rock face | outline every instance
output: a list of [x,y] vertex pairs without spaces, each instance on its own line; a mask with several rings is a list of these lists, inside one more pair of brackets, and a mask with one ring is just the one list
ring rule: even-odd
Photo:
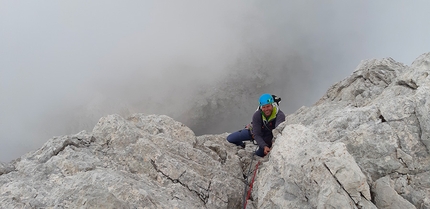
[[242,208],[245,183],[244,174],[254,167],[257,160],[261,162],[247,208],[403,208],[430,209],[430,52],[417,58],[409,67],[390,59],[372,60],[363,61],[350,77],[332,86],[314,106],[301,108],[291,115],[274,132],[274,146],[270,154],[264,158],[250,159],[255,148],[249,142],[244,150],[225,141],[227,134],[196,136],[188,127],[166,116],[135,114],[128,118],[112,115],[101,118],[91,133],[81,132],[75,135],[55,137],[47,141],[43,147],[8,163],[0,163],[0,208]]
[[429,144],[430,126],[429,112],[430,108],[430,52],[417,58],[409,68],[391,59],[371,60],[362,62],[350,77],[332,86],[319,102],[311,107],[303,107],[293,114],[288,116],[282,127],[278,127],[276,141],[269,161],[259,173],[258,192],[253,196],[258,199],[258,208],[426,208],[430,208],[430,148]]
[[196,137],[190,129],[166,116],[147,116],[136,114],[127,119],[114,115],[101,118],[91,134],[83,132],[73,136],[65,136],[50,139],[41,149],[23,156],[11,165],[2,165],[0,180],[0,208],[165,208],[238,208],[242,203],[243,177],[240,159],[236,154],[238,149],[229,145],[225,140],[226,134],[208,138],[204,136]]
[[[355,162],[353,157],[348,152],[346,146],[342,143],[319,142],[316,134],[304,126],[298,124],[285,127],[282,133],[282,137],[277,139],[277,146],[272,150],[269,162],[260,171],[258,183],[258,208],[354,208],[354,204],[361,205],[370,205],[371,196],[369,186],[366,181],[366,177]],[[287,142],[279,140],[290,140]]]

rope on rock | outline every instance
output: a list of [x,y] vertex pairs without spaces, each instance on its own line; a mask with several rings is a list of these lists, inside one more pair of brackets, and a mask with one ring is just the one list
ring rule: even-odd
[[[254,170],[253,171],[253,176],[251,180],[252,181],[248,183],[248,178],[251,173],[251,169],[253,161],[255,157],[254,157],[256,150],[257,152],[258,146],[256,146],[256,148],[254,152],[252,154],[252,158],[251,163],[250,163],[248,172],[245,179],[246,180],[244,192],[243,201],[243,208],[246,209],[247,202],[251,195],[252,187],[253,189],[253,184],[255,180],[255,178],[260,162],[257,162],[257,163]],[[249,184],[249,188],[248,186]]]
[[260,162],[259,161],[256,165],[256,168],[255,166],[253,177],[249,186],[249,190],[248,190],[244,204],[244,209],[246,209],[247,202],[251,195],[251,190],[252,192],[253,185],[255,178]]

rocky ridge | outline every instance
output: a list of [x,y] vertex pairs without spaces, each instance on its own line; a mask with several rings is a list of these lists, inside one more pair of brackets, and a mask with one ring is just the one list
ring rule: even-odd
[[92,131],[51,138],[40,148],[8,163],[0,163],[0,208],[242,208],[245,182],[244,176],[257,160],[261,162],[247,208],[411,208],[430,209],[430,121],[429,117],[430,103],[430,52],[417,58],[409,67],[390,58],[363,61],[349,77],[333,85],[315,105],[301,108],[291,115],[274,131],[275,143],[270,155],[264,158],[256,158],[250,166],[254,146],[249,142],[244,150],[225,141],[227,134],[195,136],[192,130],[167,116],[134,114],[127,118],[116,115],[111,115],[101,118]]

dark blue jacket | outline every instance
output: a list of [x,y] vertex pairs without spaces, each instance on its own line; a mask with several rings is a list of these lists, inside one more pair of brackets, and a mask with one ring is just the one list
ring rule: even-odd
[[252,133],[254,138],[257,142],[260,148],[262,149],[266,146],[271,147],[272,145],[272,141],[273,137],[272,130],[276,128],[279,124],[285,121],[285,114],[281,111],[277,105],[274,105],[273,108],[272,115],[268,118],[265,117],[260,108],[254,113],[252,120]]

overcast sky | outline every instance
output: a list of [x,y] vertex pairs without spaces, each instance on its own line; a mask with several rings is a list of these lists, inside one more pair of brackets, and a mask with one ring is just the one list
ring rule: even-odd
[[[6,162],[38,148],[52,136],[73,134],[85,129],[89,132],[101,116],[116,113],[124,115],[135,112],[142,112],[146,114],[165,114],[175,117],[189,104],[198,88],[211,88],[228,79],[225,75],[234,75],[235,66],[245,66],[243,62],[259,60],[256,65],[281,66],[277,72],[284,72],[285,86],[276,84],[277,92],[269,92],[280,94],[285,102],[283,108],[286,113],[292,113],[301,106],[309,106],[318,100],[331,85],[350,75],[361,60],[389,57],[408,65],[421,54],[430,51],[430,1],[354,1],[291,1],[117,1],[103,0],[83,1],[79,0],[67,1],[30,1],[0,0],[0,161]],[[224,131],[231,132],[239,127],[233,127]]]

